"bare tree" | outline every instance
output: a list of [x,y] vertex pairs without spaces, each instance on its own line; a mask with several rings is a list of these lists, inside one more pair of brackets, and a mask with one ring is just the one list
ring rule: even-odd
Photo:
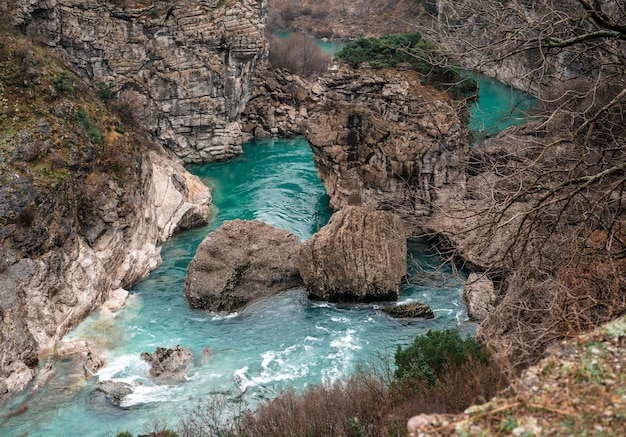
[[472,252],[476,264],[482,265],[501,286],[500,304],[480,326],[479,335],[518,364],[532,361],[548,342],[589,329],[626,311],[626,141],[626,6],[622,0],[552,0],[528,1],[468,0],[457,2],[440,2],[437,37],[450,43],[456,53],[463,53],[464,63],[526,88],[539,96],[540,106],[537,121],[531,125],[509,131],[475,149],[470,159],[469,191],[465,203],[441,211],[438,218],[446,217],[456,225],[447,230],[439,229],[450,238],[461,251]]

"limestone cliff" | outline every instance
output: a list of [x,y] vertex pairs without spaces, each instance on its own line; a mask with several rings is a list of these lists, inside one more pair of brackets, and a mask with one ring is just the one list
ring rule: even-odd
[[23,388],[33,376],[39,357],[53,347],[58,340],[107,299],[112,291],[129,286],[146,275],[160,263],[158,243],[168,238],[178,229],[206,223],[211,198],[207,188],[179,164],[170,159],[145,135],[122,122],[101,103],[84,83],[58,65],[48,53],[17,35],[1,32],[0,37],[0,180],[0,399]]
[[115,92],[130,90],[137,95],[139,116],[143,125],[169,149],[186,163],[222,160],[242,153],[240,145],[250,137],[241,130],[238,117],[251,93],[251,78],[257,63],[265,58],[266,43],[263,33],[266,11],[266,0],[187,0],[178,2],[129,0],[112,1],[102,0],[16,0],[14,23],[31,38],[51,47],[67,61],[82,78],[92,83],[99,82],[110,84]]

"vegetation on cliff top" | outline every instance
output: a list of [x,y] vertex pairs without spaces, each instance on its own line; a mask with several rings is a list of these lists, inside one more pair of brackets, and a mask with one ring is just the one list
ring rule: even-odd
[[477,84],[475,80],[470,77],[463,77],[458,63],[453,58],[451,54],[447,53],[437,44],[431,41],[424,39],[420,33],[415,32],[406,34],[387,35],[379,38],[361,38],[347,45],[334,56],[356,68],[366,63],[373,68],[394,68],[402,64],[408,64],[413,69],[421,74],[424,83],[432,85],[441,90],[450,91],[456,98],[476,98]]

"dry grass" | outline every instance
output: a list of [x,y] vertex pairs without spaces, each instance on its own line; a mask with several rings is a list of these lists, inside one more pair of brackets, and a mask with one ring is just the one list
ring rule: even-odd
[[573,340],[557,343],[548,349],[548,357],[529,369],[501,396],[486,404],[472,407],[466,410],[465,414],[456,416],[433,416],[423,417],[424,425],[417,431],[433,436],[459,435],[463,436],[476,435],[503,436],[516,435],[533,436],[546,435],[569,436],[613,436],[622,435],[626,425],[626,374],[623,370],[626,363],[626,356],[622,353],[626,343],[626,317],[622,317],[590,333]]

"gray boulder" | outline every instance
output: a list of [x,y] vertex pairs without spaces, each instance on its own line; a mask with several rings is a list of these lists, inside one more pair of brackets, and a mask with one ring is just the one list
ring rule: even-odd
[[302,244],[299,238],[291,232],[273,227],[260,221],[233,220],[225,222],[216,230],[208,235],[200,245],[187,271],[184,288],[184,292],[189,304],[193,308],[232,312],[240,309],[252,302],[302,284],[298,268],[299,251]]
[[303,244],[300,254],[300,272],[308,292],[309,298],[339,302],[361,302],[391,300],[397,300],[401,281],[407,273],[406,257],[407,253],[405,228],[401,219],[392,213],[385,211],[372,210],[364,207],[349,206],[335,213],[328,224]]
[[134,388],[129,384],[124,382],[108,380],[110,381],[99,382],[89,396],[89,402],[93,407],[110,406],[120,407],[124,397],[132,393]]
[[172,348],[165,348],[157,347],[154,353],[143,352],[140,357],[151,364],[150,375],[154,377],[173,378],[178,378],[183,377],[188,366],[193,357],[191,349],[177,345]]

